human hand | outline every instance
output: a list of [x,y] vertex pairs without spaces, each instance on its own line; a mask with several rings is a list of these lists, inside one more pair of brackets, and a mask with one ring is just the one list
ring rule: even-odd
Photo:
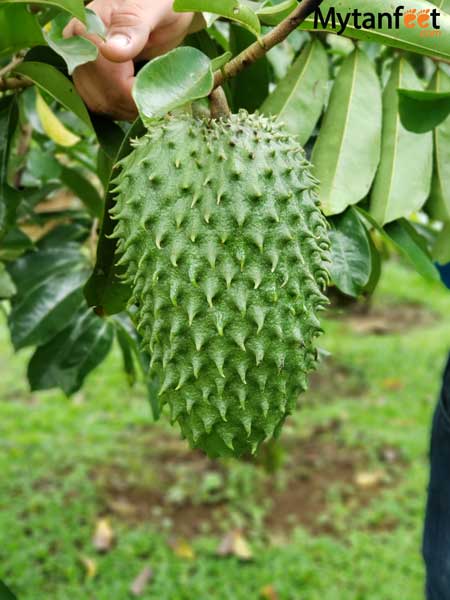
[[87,6],[101,18],[107,29],[106,41],[101,40],[98,36],[86,34],[86,29],[82,22],[73,19],[64,30],[64,37],[68,38],[74,35],[81,35],[91,40],[100,49],[97,60],[80,66],[74,71],[73,78],[76,88],[92,112],[107,114],[116,119],[133,120],[138,114],[131,92],[134,81],[134,60],[145,60],[163,54],[176,47],[183,39],[188,32],[193,20],[193,13],[175,13],[172,9],[173,0],[94,0]]

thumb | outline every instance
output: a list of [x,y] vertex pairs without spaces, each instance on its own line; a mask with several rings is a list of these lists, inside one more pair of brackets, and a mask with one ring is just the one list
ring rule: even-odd
[[105,58],[114,62],[125,62],[134,59],[144,48],[148,40],[153,24],[148,17],[148,11],[145,11],[144,7],[137,4],[135,2],[131,3],[125,1],[120,9],[115,10],[111,16],[106,42],[101,47],[101,52]]

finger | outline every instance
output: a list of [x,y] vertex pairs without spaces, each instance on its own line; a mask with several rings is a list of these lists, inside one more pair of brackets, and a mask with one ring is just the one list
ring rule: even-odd
[[134,59],[143,49],[146,45],[148,41],[150,33],[157,24],[158,20],[158,14],[151,11],[149,13],[149,7],[134,1],[124,1],[120,7],[113,10],[109,27],[107,39],[101,50],[104,57],[111,61],[118,62],[123,62]]
[[191,13],[180,14],[177,20],[164,27],[158,27],[155,31],[151,33],[147,44],[142,53],[138,56],[138,60],[145,59],[150,59],[166,53],[179,45],[187,34],[193,18],[192,12]]
[[63,38],[69,38],[77,35],[82,36],[86,33],[86,26],[82,22],[77,19],[72,19],[64,29],[63,32]]
[[75,70],[73,77],[78,91],[89,108],[94,112],[109,115],[116,119],[133,120],[137,115],[137,110],[132,97],[131,92],[134,80],[134,66],[131,61],[119,64],[108,61],[100,55],[97,61],[83,65]]

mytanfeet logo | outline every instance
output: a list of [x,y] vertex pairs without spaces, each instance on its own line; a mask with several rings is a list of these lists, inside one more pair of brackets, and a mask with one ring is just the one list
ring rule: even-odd
[[325,14],[320,7],[314,12],[314,25],[317,29],[331,27],[340,35],[344,34],[347,28],[375,30],[373,29],[399,29],[403,27],[410,29],[417,29],[418,34],[423,37],[434,37],[442,35],[440,28],[439,21],[441,14],[437,8],[420,10],[413,8],[407,9],[402,5],[397,7],[391,12],[363,12],[356,8],[344,13],[337,10],[333,7]]

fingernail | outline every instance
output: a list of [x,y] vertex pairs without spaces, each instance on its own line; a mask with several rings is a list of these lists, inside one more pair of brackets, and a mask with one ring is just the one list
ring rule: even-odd
[[107,42],[119,47],[123,47],[123,48],[129,45],[131,40],[130,39],[127,35],[121,34],[113,34],[108,36],[107,41]]

